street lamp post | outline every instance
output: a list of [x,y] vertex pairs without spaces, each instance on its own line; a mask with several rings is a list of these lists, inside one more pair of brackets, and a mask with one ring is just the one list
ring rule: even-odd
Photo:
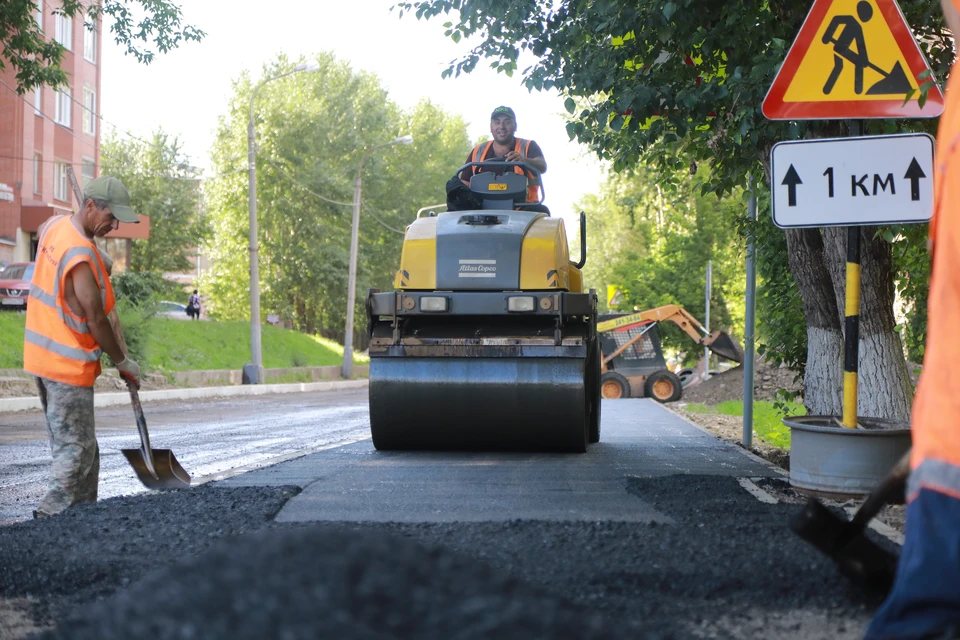
[[342,377],[348,379],[352,376],[353,356],[352,340],[353,336],[355,297],[359,225],[361,198],[362,170],[365,159],[369,154],[378,149],[397,144],[411,144],[413,140],[412,136],[406,135],[397,138],[390,142],[367,148],[362,154],[355,180],[349,267],[345,334],[344,341],[344,350],[342,366]]
[[315,72],[320,68],[316,62],[298,64],[290,71],[263,80],[254,89],[249,100],[248,143],[248,166],[249,194],[248,198],[249,220],[250,285],[251,333],[251,357],[252,363],[244,367],[244,383],[258,384],[263,382],[264,372],[262,359],[258,250],[258,228],[256,182],[256,149],[253,107],[257,93],[261,87],[270,82],[301,71]]

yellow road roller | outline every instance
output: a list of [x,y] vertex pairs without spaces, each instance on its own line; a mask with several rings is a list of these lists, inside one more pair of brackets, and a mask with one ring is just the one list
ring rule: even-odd
[[526,203],[527,177],[514,169],[537,173],[529,164],[494,160],[467,163],[456,174],[476,165],[469,187],[476,208],[421,216],[407,227],[394,291],[369,290],[366,300],[370,357],[369,408],[372,439],[377,450],[418,449],[503,450],[583,452],[600,438],[600,378],[601,356],[597,331],[597,297],[594,291],[584,292],[581,270],[586,260],[586,217],[580,213],[581,254],[578,262],[571,262],[563,220],[552,217],[541,203]]

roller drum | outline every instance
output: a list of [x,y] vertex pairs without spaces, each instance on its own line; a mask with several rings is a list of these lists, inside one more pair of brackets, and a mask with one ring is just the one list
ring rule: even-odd
[[587,387],[585,383],[585,360],[581,358],[538,358],[522,357],[466,358],[420,357],[415,358],[371,357],[369,395],[371,431],[376,449],[481,449],[585,452],[589,435]]

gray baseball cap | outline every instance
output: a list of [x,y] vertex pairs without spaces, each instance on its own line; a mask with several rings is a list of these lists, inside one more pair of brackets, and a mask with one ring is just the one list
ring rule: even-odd
[[84,187],[83,194],[84,198],[106,201],[114,217],[121,222],[130,223],[139,223],[139,219],[135,211],[130,205],[130,196],[128,191],[118,178],[110,176],[102,176],[91,181]]

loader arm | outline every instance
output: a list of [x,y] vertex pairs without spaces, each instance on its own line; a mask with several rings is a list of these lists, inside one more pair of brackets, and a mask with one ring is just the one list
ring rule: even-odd
[[[678,305],[666,305],[653,309],[647,310],[598,323],[597,328],[598,332],[610,331],[618,328],[643,322],[673,322],[697,343],[706,347],[715,353],[735,362],[742,363],[743,359],[742,349],[724,332],[720,331],[709,334],[700,322],[682,307]],[[604,359],[604,366],[641,338],[643,334],[635,337]]]

